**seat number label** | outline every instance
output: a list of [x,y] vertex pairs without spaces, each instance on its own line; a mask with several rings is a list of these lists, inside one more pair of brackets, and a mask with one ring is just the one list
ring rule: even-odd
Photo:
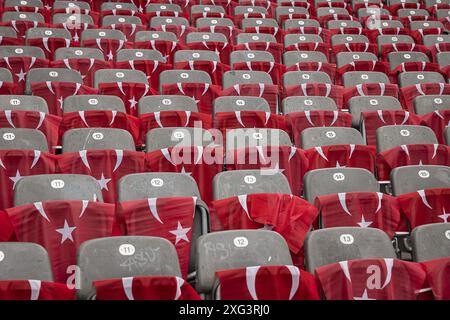
[[163,185],[164,184],[162,179],[158,178],[153,178],[151,181],[151,185],[154,187],[162,187]]
[[233,241],[235,246],[239,248],[243,248],[248,246],[248,239],[245,237],[235,237]]
[[129,244],[121,244],[119,248],[119,253],[124,256],[129,256],[134,254],[135,252],[135,247],[133,245]]
[[342,234],[340,237],[340,242],[347,245],[352,244],[353,244],[354,240],[354,237],[352,235],[348,234]]
[[64,188],[65,184],[63,180],[59,180],[60,179],[56,180],[52,180],[51,183],[51,187],[55,189],[59,189]]

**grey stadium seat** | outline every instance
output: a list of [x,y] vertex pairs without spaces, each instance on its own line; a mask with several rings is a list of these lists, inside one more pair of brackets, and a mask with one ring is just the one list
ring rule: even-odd
[[41,246],[35,243],[19,242],[0,242],[0,256],[2,257],[0,265],[0,280],[30,280],[28,279],[47,281],[53,281],[53,276],[49,257],[47,251]]
[[287,34],[284,38],[284,43],[285,47],[301,43],[323,43],[323,39],[320,35],[310,34]]
[[450,126],[447,126],[444,131],[444,139],[447,145],[450,146]]
[[[253,266],[268,265],[292,265],[292,261],[286,241],[276,232],[264,230],[234,230],[211,233],[203,236],[198,239],[197,248],[197,269],[196,290],[201,293],[208,294],[214,290],[215,282],[215,272],[221,270],[226,270]],[[222,249],[227,252],[228,258],[224,259],[223,256]],[[243,241],[248,245],[244,246],[239,246],[239,241]]]
[[269,52],[263,51],[241,50],[237,50],[230,53],[230,66],[232,66],[232,68],[235,63],[246,62],[274,62],[274,58],[272,54]]
[[261,71],[255,71],[239,70],[237,71],[228,71],[223,74],[223,88],[226,89],[235,85],[244,84],[257,84],[261,83],[266,84],[273,84],[272,79],[268,73]]
[[84,30],[81,34],[81,41],[88,40],[107,39],[116,40],[120,40],[125,41],[126,39],[124,33],[119,30],[107,29],[86,29],[88,30]]
[[20,206],[26,204],[51,200],[80,200],[103,201],[102,194],[99,182],[94,178],[88,175],[68,174],[46,174],[42,175],[23,176],[17,183],[14,190],[14,206]]
[[391,70],[393,70],[399,66],[403,63],[412,62],[430,62],[428,57],[425,53],[419,52],[392,52],[388,54],[388,59],[390,66]]
[[128,10],[138,12],[138,9],[135,4],[131,3],[127,3],[121,2],[120,3],[114,2],[105,2],[101,4],[101,6],[100,11],[104,11],[121,10]]
[[365,36],[364,35],[344,34],[336,34],[338,35],[333,35],[331,39],[332,46],[336,45],[350,43],[369,43],[369,39]]
[[379,35],[377,38],[377,42],[380,52],[381,50],[381,46],[384,44],[395,44],[406,43],[415,44],[414,40],[411,36],[405,35]]
[[417,96],[414,100],[414,109],[415,113],[419,115],[423,115],[439,110],[446,110],[450,109],[450,95],[426,95],[424,96]]
[[[78,299],[95,299],[95,289],[92,282],[96,280],[102,280],[136,276],[174,276],[181,277],[181,273],[177,253],[173,244],[169,241],[163,238],[143,236],[120,236],[116,237],[109,237],[91,240],[85,242],[79,247],[77,258],[77,264],[80,269],[80,287],[77,292]],[[154,260],[138,258],[147,256],[153,257]],[[140,263],[132,263],[134,259],[139,259]]]
[[[179,127],[173,127],[171,128],[156,128],[147,132],[146,139],[146,152],[148,152],[176,146],[207,146],[211,144],[222,144],[222,138],[218,131],[213,132],[219,136],[213,136],[212,132],[199,128]],[[202,137],[202,141],[197,141],[195,137]],[[196,132],[201,132],[200,134]]]
[[276,39],[273,35],[269,34],[257,33],[245,33],[245,32],[237,35],[236,39],[236,43],[238,44],[249,43],[259,42],[270,43],[277,43]]
[[0,150],[38,150],[47,152],[48,150],[47,140],[44,134],[40,131],[35,129],[21,128],[0,128]]
[[427,17],[431,15],[430,14],[427,10],[423,9],[400,9],[397,11],[397,15],[399,18],[404,17],[416,17],[423,16]]
[[391,172],[391,179],[393,194],[396,196],[424,189],[441,188],[450,188],[450,167],[445,166],[427,165],[411,165],[395,168]]
[[225,199],[230,197],[248,194],[273,193],[286,194],[291,194],[289,183],[284,175],[278,172],[273,174],[265,174],[260,170],[233,170],[231,171],[227,171],[216,174],[213,180],[213,196],[215,200]]
[[287,68],[288,67],[295,65],[298,63],[305,62],[320,62],[327,63],[328,59],[325,54],[321,52],[309,51],[288,51],[283,54],[283,61]]
[[139,17],[135,16],[134,16],[119,15],[115,16],[110,15],[108,16],[103,17],[101,25],[103,26],[101,27],[107,27],[119,24],[127,24],[142,25],[142,21]]
[[412,31],[417,30],[423,30],[435,28],[439,28],[444,29],[444,25],[441,22],[437,21],[412,21],[410,24],[410,28]]
[[48,113],[48,107],[46,101],[41,97],[36,96],[20,95],[0,95],[0,110],[19,110],[36,111],[46,113]]
[[293,16],[293,15],[302,14],[308,17],[309,16],[309,12],[307,8],[302,7],[288,6],[281,6],[276,8],[276,18],[279,23],[281,19],[281,16],[286,16],[289,18]]
[[0,36],[3,37],[17,38],[17,32],[13,29],[15,28],[4,26],[0,26]]
[[314,27],[318,28],[320,27],[320,23],[316,20],[310,19],[288,19],[284,21],[284,25],[283,26],[285,30],[294,29],[304,27]]
[[415,125],[388,125],[380,127],[376,130],[377,149],[379,153],[380,152],[402,145],[415,144],[437,144],[438,142],[434,132],[431,128],[423,126]]
[[186,83],[206,83],[211,84],[212,82],[210,77],[208,73],[204,71],[192,70],[167,70],[160,73],[160,78],[159,76],[160,84],[160,92],[163,84]]
[[52,38],[63,38],[69,41],[72,37],[69,31],[66,30],[62,28],[50,28],[40,27],[38,28],[32,28],[27,30],[26,35],[26,39]]
[[207,50],[179,50],[175,52],[174,57],[174,63],[180,62],[197,61],[214,61],[218,62],[220,61],[220,57],[218,53],[213,51]]
[[381,8],[382,9],[370,7],[368,8],[360,8],[358,11],[357,15],[359,19],[373,15],[379,15],[377,14],[386,15],[390,15],[389,11],[387,9]]
[[413,261],[420,262],[448,257],[450,257],[450,223],[433,223],[416,227],[411,233],[412,251]]
[[355,61],[378,61],[378,60],[377,56],[372,53],[368,52],[339,52],[336,56],[337,63],[337,67],[339,68]]
[[403,72],[398,75],[398,82],[400,87],[406,87],[406,86],[419,84],[426,83],[445,83],[445,80],[443,76],[439,73],[435,72],[426,71],[424,72]]
[[402,22],[398,20],[380,20],[382,21],[377,21],[376,28],[384,29],[391,28],[395,29],[396,28],[404,28],[404,26]]
[[192,32],[186,35],[186,43],[189,44],[199,42],[203,42],[207,43],[210,42],[227,43],[228,41],[224,34],[219,33],[205,32]]
[[194,99],[190,97],[186,96],[176,95],[158,95],[154,96],[146,96],[141,98],[138,105],[138,112],[140,115],[150,113],[164,111],[186,111],[197,112],[198,110],[197,105]]
[[207,13],[217,13],[222,14],[223,17],[225,14],[225,9],[220,5],[193,5],[191,8],[191,19],[194,14],[202,13],[205,18]]
[[248,147],[265,146],[291,146],[292,144],[288,134],[283,130],[279,129],[259,128],[241,128],[237,129],[227,130],[226,135],[226,150],[239,149]]
[[336,104],[334,100],[328,97],[312,96],[302,97],[304,96],[290,96],[292,97],[287,97],[283,99],[282,104],[282,110],[283,114],[287,114],[295,112],[302,112],[312,110],[338,110]]
[[[389,96],[355,96],[350,98],[348,102],[349,107],[349,111],[352,116],[352,127],[359,127],[362,119],[361,114],[363,112],[381,110],[402,110],[402,106],[397,98]],[[361,126],[362,129],[365,126]]]
[[116,83],[120,82],[137,83],[147,84],[148,86],[148,81],[147,77],[144,72],[139,70],[119,69],[102,69],[96,71],[94,75],[94,84],[95,88],[99,88],[100,83]]
[[359,168],[332,168],[318,169],[307,172],[304,177],[304,190],[305,198],[308,202],[313,203],[316,197],[322,195],[333,194],[343,192],[379,192],[379,186],[378,182],[372,173],[365,169]]
[[189,26],[189,22],[186,18],[180,17],[160,17],[156,16],[151,18],[150,23],[150,28],[155,28],[167,25],[171,25],[188,27]]
[[177,38],[175,34],[171,32],[157,31],[139,31],[138,33],[137,31],[135,38],[135,42],[156,41],[168,41],[177,42]]
[[32,7],[43,8],[43,4],[42,1],[38,0],[25,0],[27,1],[21,0],[5,0],[4,2],[4,6],[5,8],[20,7]]
[[435,14],[437,18],[437,19],[441,19],[445,18],[450,15],[450,10],[446,9],[438,9],[437,11],[436,9],[436,14]]
[[234,24],[232,20],[228,18],[200,18],[196,20],[196,27],[199,28],[209,28],[218,26],[223,27],[234,27]]
[[29,21],[37,23],[45,23],[45,20],[42,14],[33,12],[15,12],[12,11],[8,12],[4,12],[2,16],[2,22],[21,21]]
[[104,56],[102,51],[100,49],[94,48],[71,47],[69,48],[58,48],[55,52],[55,60],[74,59],[89,59],[104,60]]
[[351,20],[329,20],[327,23],[327,28],[330,29],[352,28],[362,28],[362,26],[360,22],[359,21]]
[[423,41],[424,45],[428,47],[433,46],[436,44],[445,43],[450,43],[450,35],[446,34],[441,34],[443,35],[424,35],[423,37]]
[[263,27],[267,27],[278,28],[278,23],[275,19],[267,18],[246,18],[248,19],[243,19],[241,22],[242,30],[249,28]]
[[146,13],[161,12],[176,12],[181,13],[182,11],[181,7],[179,5],[175,4],[170,4],[163,3],[165,4],[153,3],[149,3],[145,8]]
[[94,24],[94,20],[93,19],[90,15],[86,14],[64,13],[55,13],[52,17],[52,23],[55,24],[64,24],[68,25],[79,24]]
[[334,8],[321,7],[317,8],[317,17],[320,17],[328,15],[348,15],[349,17],[349,12],[344,8]]
[[91,110],[115,110],[121,112],[126,112],[125,107],[123,101],[119,97],[110,95],[77,95],[66,97],[63,102],[63,113],[84,111]]
[[60,0],[53,2],[53,8],[54,10],[61,9],[65,9],[69,8],[70,9],[76,7],[81,8],[79,9],[89,10],[91,9],[89,3],[81,1],[58,1]]
[[283,76],[283,87],[305,84],[310,83],[319,83],[332,84],[331,80],[328,74],[324,72],[318,71],[288,71]]
[[257,6],[243,6],[239,5],[234,8],[234,15],[257,14],[267,14],[267,9],[263,7]]
[[119,62],[125,61],[144,60],[157,61],[161,62],[165,62],[166,60],[159,51],[155,50],[147,49],[122,49],[117,52],[116,61]]
[[0,68],[0,81],[2,82],[6,82],[13,83],[13,80],[12,75],[9,69],[5,68]]
[[305,150],[316,147],[347,144],[363,145],[365,144],[362,136],[360,132],[354,128],[342,127],[313,127],[302,130],[301,135],[301,148]]
[[62,139],[62,149],[63,153],[72,152],[77,152],[83,150],[96,150],[113,149],[134,151],[136,150],[132,135],[127,131],[122,129],[108,128],[80,128],[78,129],[72,129],[65,132]]
[[313,231],[308,234],[305,240],[305,258],[306,270],[313,273],[316,268],[326,265],[343,261],[358,259],[383,258],[388,258],[395,259],[396,255],[389,236],[381,230],[373,228],[345,227],[337,227]]
[[441,68],[446,66],[450,65],[450,52],[440,52],[436,54],[436,61],[439,65]]
[[270,108],[268,102],[264,98],[249,96],[222,96],[224,97],[219,97],[214,100],[213,112],[215,114],[219,112],[224,112],[247,111],[253,111],[257,110],[259,111],[270,112]]
[[77,83],[82,84],[83,80],[79,72],[73,70],[62,68],[37,68],[29,70],[26,79],[26,94],[31,94],[31,86],[33,83],[48,82],[64,82]]
[[45,59],[45,54],[43,50],[41,48],[32,46],[0,46],[0,56],[1,58],[8,57],[34,57],[38,58]]
[[372,71],[352,71],[344,73],[342,78],[344,87],[354,87],[362,84],[373,83],[382,83],[386,84],[390,83],[388,76],[385,73]]

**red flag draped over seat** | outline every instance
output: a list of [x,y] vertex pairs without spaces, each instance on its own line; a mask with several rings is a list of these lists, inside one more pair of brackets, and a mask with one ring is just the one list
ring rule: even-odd
[[284,49],[282,44],[278,43],[270,42],[251,42],[249,43],[243,43],[233,46],[233,51],[242,50],[247,50],[266,51],[272,54],[276,63],[282,63],[282,58]]
[[13,206],[13,195],[16,184],[23,176],[42,174],[51,174],[56,172],[56,162],[57,160],[55,156],[47,153],[36,150],[0,150],[0,184],[2,192],[0,192],[0,209],[5,209]]
[[[225,65],[229,64],[230,53],[231,53],[233,48],[232,47],[229,43],[209,41],[208,42],[204,41],[202,42],[196,42],[188,43],[186,44],[187,48],[185,49],[194,50],[207,50],[216,52],[220,57],[220,61]],[[209,32],[205,30],[204,30],[204,32]]]
[[146,155],[147,169],[150,172],[181,172],[192,176],[197,183],[202,199],[208,204],[212,199],[212,181],[215,175],[223,170],[223,160],[224,152],[222,147],[206,147],[195,146],[191,147],[177,147],[167,148],[150,152]]
[[183,278],[187,278],[191,245],[192,230],[195,212],[197,197],[163,197],[161,198],[151,198],[143,200],[136,200],[121,202],[117,204],[117,215],[122,228],[125,230],[127,235],[151,236],[164,238],[172,242],[177,250],[181,271]]
[[78,152],[65,153],[59,156],[58,163],[59,170],[63,173],[68,174],[84,174],[93,176],[98,182],[101,188],[104,202],[111,203],[116,202],[117,196],[117,183],[120,178],[126,175],[145,171],[145,154],[142,152],[123,150],[82,150]]
[[0,128],[23,128],[36,129],[40,131],[45,135],[50,153],[53,153],[57,150],[53,149],[58,145],[58,133],[60,126],[61,118],[57,116],[47,114],[43,112],[34,111],[10,110],[0,111]]
[[110,39],[102,39],[98,38],[96,39],[89,39],[81,41],[81,46],[87,48],[97,48],[102,51],[104,55],[105,61],[115,61],[116,59],[117,52],[122,49],[133,49],[133,43],[124,40]]
[[396,259],[363,259],[357,260],[344,261],[316,268],[315,273],[320,286],[327,300],[417,300],[420,290],[427,286],[425,269],[418,263],[409,262]]
[[286,72],[291,71],[317,71],[324,72],[328,74],[332,82],[334,83],[336,78],[336,66],[333,64],[321,62],[311,61],[308,62],[304,61],[302,62],[297,62],[296,64],[289,67],[285,70]]
[[0,300],[75,300],[75,290],[68,288],[67,284],[56,283],[38,280],[0,280]]
[[261,83],[257,84],[237,84],[222,91],[222,96],[251,96],[264,98],[268,102],[270,109],[271,113],[278,114],[278,101],[279,89],[277,85]]
[[272,80],[275,85],[282,85],[282,75],[286,72],[286,68],[284,65],[277,63],[266,61],[248,61],[246,62],[240,62],[232,64],[233,70],[237,70],[260,71],[265,72],[270,75]]
[[398,86],[394,84],[376,83],[367,83],[363,84],[360,84],[354,87],[346,88],[343,91],[344,106],[351,98],[355,96],[374,96],[372,95],[381,96],[391,96],[397,98],[399,93]]
[[411,112],[414,110],[413,105],[414,100],[417,96],[432,95],[450,95],[450,84],[438,83],[424,83],[422,84],[418,84],[404,87],[400,89],[400,100],[404,109]]
[[124,34],[127,40],[127,41],[134,42],[135,40],[136,33],[142,31],[146,31],[147,29],[148,28],[144,25],[140,25],[127,23],[121,23],[117,24],[113,24],[105,28],[108,29],[118,30],[120,31]]
[[227,65],[217,61],[208,61],[197,60],[193,61],[184,61],[175,63],[173,69],[176,70],[193,70],[204,71],[208,73],[212,81],[212,85],[222,86],[222,78],[224,73],[230,70],[230,67]]
[[5,22],[0,22],[0,26],[13,27],[14,29],[17,33],[17,37],[20,38],[25,38],[27,30],[33,28],[41,28],[46,26],[46,24],[41,22],[36,21],[20,20],[11,20],[13,21]]
[[211,206],[211,225],[212,231],[243,229],[269,229],[277,232],[284,237],[288,245],[294,260],[295,265],[303,266],[303,247],[304,239],[311,227],[313,222],[318,215],[318,209],[304,200],[296,196],[284,194],[248,194],[212,201]]
[[106,95],[113,95],[121,98],[126,108],[127,114],[134,116],[138,116],[137,107],[138,103],[141,98],[148,95],[152,93],[149,85],[144,83],[118,82],[113,83],[99,83],[99,94]]
[[379,192],[351,192],[349,193],[342,193],[318,196],[315,200],[315,206],[318,207],[321,215],[321,224],[322,228],[342,227],[351,227],[358,226],[364,229],[368,227],[381,229],[388,234],[392,239],[397,231],[407,231],[406,221],[402,214],[396,198]]
[[421,263],[426,270],[427,274],[428,283],[430,286],[433,293],[434,299],[439,300],[450,300],[450,281],[448,281],[450,278],[450,257],[446,257],[444,258],[427,261]]
[[14,230],[15,236],[19,242],[30,242],[39,244],[45,248],[49,255],[55,282],[68,283],[73,280],[76,269],[76,256],[79,245],[85,241],[98,238],[112,236],[113,227],[115,218],[114,205],[84,200],[68,201],[58,201],[37,202],[13,208],[6,210]]
[[314,276],[309,273],[294,266],[286,265],[284,266],[255,266],[238,269],[220,271],[216,272],[216,278],[218,278],[220,283],[220,300],[319,300],[320,298]]
[[288,129],[291,133],[294,143],[297,147],[301,147],[301,132],[305,129],[313,127],[351,127],[352,121],[352,116],[348,113],[346,113],[334,110],[310,110],[302,112],[294,112],[286,114],[286,122]]
[[338,108],[341,109],[343,108],[343,87],[330,84],[322,83],[306,83],[299,85],[287,86],[284,90],[284,97],[295,96],[321,96],[328,97],[334,100]]
[[90,94],[96,94],[99,92],[95,89],[82,84],[69,82],[57,82],[45,81],[47,82],[33,83],[31,85],[32,95],[41,97],[46,100],[50,114],[61,116],[63,115],[62,105],[65,98],[69,96],[77,95]]
[[52,60],[54,56],[54,54],[58,48],[69,48],[71,45],[71,40],[69,39],[57,37],[51,37],[53,38],[46,37],[42,37],[44,38],[39,38],[27,39],[26,42],[27,45],[36,47],[41,48],[44,52],[48,60]]
[[377,158],[377,173],[380,181],[386,181],[390,180],[390,174],[392,169],[403,166],[423,164],[421,165],[439,165],[450,166],[450,147],[445,145],[433,144],[414,144],[410,145],[403,145],[378,153]]
[[444,131],[447,126],[449,126],[450,120],[450,110],[437,110],[433,112],[422,116],[421,120],[421,124],[431,128],[435,133],[439,143],[441,144],[445,144],[444,137]]
[[51,67],[56,68],[64,68],[77,71],[80,73],[83,79],[83,83],[87,86],[94,87],[94,75],[96,71],[103,69],[108,69],[112,68],[111,62],[108,62],[92,58],[73,58],[67,59],[59,60],[51,62]]
[[96,289],[96,300],[201,300],[201,298],[191,285],[184,280],[178,277],[160,277],[154,276],[152,277],[130,277],[118,279],[96,281],[92,282]]
[[44,68],[48,67],[50,63],[49,60],[40,58],[32,57],[4,57],[0,59],[0,68],[7,68],[11,73],[13,77],[13,80],[16,86],[15,93],[20,94],[24,94],[25,90],[25,83],[27,75],[30,69],[35,68]]
[[301,197],[303,190],[303,177],[307,170],[308,166],[308,161],[303,151],[295,147],[283,146],[267,146],[263,147],[254,147],[241,149],[229,150],[226,159],[226,166],[227,170],[240,170],[261,169],[261,174],[272,175],[278,173],[283,173],[288,180],[293,194]]
[[[174,53],[178,50],[182,50],[182,46],[178,42],[165,40],[158,40],[158,38],[153,39],[144,41],[136,41],[134,45],[136,49],[150,49],[160,51],[163,56],[166,60],[167,64],[172,62]],[[156,37],[159,35],[154,35]]]
[[[389,64],[387,62],[370,60],[368,61],[357,60],[336,69],[336,74],[337,72],[336,83],[338,85],[342,85],[342,76],[347,72],[360,71],[377,72],[381,72],[389,76],[390,72]],[[392,80],[396,80],[391,77]]]
[[441,189],[438,188],[434,189],[427,189],[398,196],[397,198],[403,213],[409,221],[411,229],[424,224],[450,222],[450,188],[443,188]]
[[371,146],[349,144],[351,145],[338,145],[322,146],[311,148],[304,151],[309,162],[308,170],[312,170],[324,168],[344,167],[359,168],[363,168],[368,170],[373,173],[375,173],[376,154],[375,148]]

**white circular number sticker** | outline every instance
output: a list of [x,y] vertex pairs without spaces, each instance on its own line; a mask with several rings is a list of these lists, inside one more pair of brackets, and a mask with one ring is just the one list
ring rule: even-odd
[[125,76],[123,72],[117,72],[116,75],[117,78],[124,78],[124,76]]
[[252,175],[249,175],[244,177],[244,182],[247,184],[254,184],[256,181],[256,177]]
[[49,74],[50,77],[57,77],[58,76],[58,72],[54,71],[50,71]]
[[21,104],[21,101],[18,99],[11,99],[10,102],[10,104],[16,106]]
[[151,180],[151,185],[154,187],[162,187],[163,185],[164,184],[162,179],[158,178],[154,178],[152,179]]
[[189,78],[189,74],[187,73],[181,73],[180,76],[181,78],[185,79]]
[[352,244],[353,244],[354,240],[354,237],[352,235],[348,234],[342,234],[340,237],[340,242],[347,245]]
[[53,34],[54,33],[50,30],[45,30],[44,33],[45,35],[49,36]]
[[12,133],[4,133],[3,135],[3,139],[7,141],[11,141],[15,139],[15,135]]
[[256,140],[258,140],[262,139],[262,133],[258,132],[254,132],[253,134],[253,138]]
[[92,138],[95,140],[102,140],[104,137],[103,133],[99,132],[96,132],[92,134]]
[[336,137],[336,133],[333,131],[328,131],[325,133],[326,137],[331,139]]
[[236,105],[240,106],[244,106],[245,105],[245,101],[240,99],[236,100]]
[[419,177],[424,178],[429,178],[430,176],[430,175],[429,171],[425,170],[420,170],[418,173]]
[[3,252],[1,250],[0,252],[0,262],[3,261],[5,256]]
[[403,129],[404,130],[400,130],[400,134],[405,137],[411,136],[410,135],[410,134],[409,130]]
[[341,181],[345,180],[345,175],[342,173],[334,173],[333,175],[333,179],[336,181]]
[[90,105],[97,105],[98,103],[98,99],[92,98],[94,99],[89,99],[88,102]]
[[83,55],[83,51],[81,50],[75,50],[75,55],[79,56]]
[[123,244],[119,246],[119,252],[121,255],[128,256],[133,255],[135,252],[135,247],[133,245],[129,244]]
[[66,183],[62,180],[58,180],[60,179],[56,180],[52,180],[50,184],[52,188],[57,189],[59,189],[64,188],[65,184]]
[[[446,230],[448,231],[445,231],[445,237],[450,240],[450,230]],[[1,262],[1,257],[0,260]]]
[[235,237],[233,241],[234,245],[239,248],[247,247],[248,245],[248,239],[245,237]]
[[15,51],[16,54],[21,54],[25,51],[21,48],[16,48]]
[[368,102],[372,105],[378,105],[378,100],[374,99],[372,99]]
[[435,98],[434,101],[436,104],[442,104],[442,102],[443,102],[441,98]]
[[242,75],[243,79],[249,80],[251,77],[251,75],[246,73]]
[[164,105],[171,105],[172,103],[171,99],[163,99],[162,102]]
[[180,139],[184,138],[184,133],[181,131],[175,131],[173,135],[176,139]]

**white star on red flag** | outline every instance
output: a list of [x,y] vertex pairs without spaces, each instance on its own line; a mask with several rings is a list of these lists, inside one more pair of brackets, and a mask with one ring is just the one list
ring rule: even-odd
[[61,240],[61,244],[65,242],[68,239],[72,241],[73,242],[72,232],[77,228],[75,227],[70,227],[66,219],[64,222],[64,227],[59,229],[56,229],[56,232],[60,233],[62,236]]
[[190,230],[192,228],[183,228],[180,222],[181,221],[178,221],[178,225],[176,230],[168,231],[171,233],[176,236],[175,244],[178,244],[179,241],[182,240],[189,242],[189,240],[187,236],[187,234]]

